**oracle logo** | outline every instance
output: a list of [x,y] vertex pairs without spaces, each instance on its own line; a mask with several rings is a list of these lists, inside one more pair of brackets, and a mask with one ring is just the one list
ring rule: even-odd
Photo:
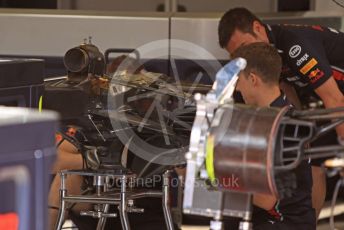
[[295,45],[291,47],[289,51],[289,56],[292,58],[294,58],[298,56],[301,52],[301,47],[299,45]]

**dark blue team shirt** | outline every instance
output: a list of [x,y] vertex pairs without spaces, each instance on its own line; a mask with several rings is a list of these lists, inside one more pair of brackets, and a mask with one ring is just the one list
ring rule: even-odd
[[282,58],[283,64],[281,79],[291,84],[297,88],[297,92],[302,100],[307,101],[307,97],[313,96],[317,97],[314,90],[324,83],[328,79],[333,76],[342,92],[344,93],[344,33],[334,29],[320,26],[312,26],[298,25],[283,24],[279,25],[266,25],[269,42],[277,48]]
[[[254,206],[253,211],[253,225],[255,230],[266,229],[288,229],[292,226],[294,230],[315,230],[315,212],[312,206],[312,200],[311,195],[313,182],[312,181],[311,166],[307,161],[303,161],[296,169],[294,172],[296,176],[297,188],[292,192],[292,196],[283,199],[278,202],[274,208],[274,209],[269,212]],[[272,107],[282,107],[290,105],[284,94],[282,94],[269,105]]]

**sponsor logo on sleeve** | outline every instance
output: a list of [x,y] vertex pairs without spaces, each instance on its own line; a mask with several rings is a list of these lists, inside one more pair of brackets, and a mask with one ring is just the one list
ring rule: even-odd
[[308,74],[308,76],[309,78],[312,83],[316,82],[318,80],[322,77],[324,76],[324,72],[322,71],[318,68],[317,68],[313,70]]
[[301,46],[299,45],[295,45],[291,47],[289,51],[289,56],[292,58],[296,58],[301,52]]
[[301,64],[302,64],[306,61],[308,60],[309,56],[306,52],[301,58],[297,60],[296,64],[297,66],[301,66]]
[[318,63],[317,60],[316,60],[313,58],[305,64],[300,70],[301,73],[305,75],[307,73]]

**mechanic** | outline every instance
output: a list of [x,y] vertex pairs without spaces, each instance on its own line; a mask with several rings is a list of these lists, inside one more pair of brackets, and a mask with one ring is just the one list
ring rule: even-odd
[[[313,98],[321,99],[325,108],[332,108],[344,106],[344,99],[343,95],[344,87],[344,34],[334,29],[320,26],[288,25],[270,25],[262,23],[254,14],[244,8],[235,8],[226,12],[221,19],[218,28],[219,42],[221,47],[225,49],[231,54],[239,47],[254,42],[262,42],[269,43],[277,48],[283,62],[282,73],[280,78],[281,86],[287,95],[289,100],[298,105],[297,98],[294,96],[296,92],[301,102],[307,104]],[[313,191],[312,195],[313,205],[318,216],[323,205],[326,193],[326,182],[324,170],[319,166],[319,162],[313,163],[312,171],[313,181]],[[338,140],[344,139],[344,124],[336,128]],[[334,141],[327,139],[327,142]]]
[[[312,186],[311,167],[308,161],[303,161],[295,170],[297,188],[293,190],[292,195],[278,200],[273,196],[258,194],[253,194],[253,212],[252,221],[254,230],[283,229],[292,229],[312,230],[316,228],[316,222],[315,211],[312,206]],[[264,42],[259,42],[250,44],[238,48],[232,55],[232,58],[241,57],[247,60],[247,66],[239,75],[239,79],[236,88],[242,95],[245,104],[253,105],[259,107],[282,107],[291,105],[284,94],[279,87],[279,79],[282,65],[282,61],[276,49]]]

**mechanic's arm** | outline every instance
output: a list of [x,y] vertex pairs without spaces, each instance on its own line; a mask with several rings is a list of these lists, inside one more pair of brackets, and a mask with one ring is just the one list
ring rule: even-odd
[[55,174],[59,173],[61,170],[70,169],[82,169],[83,166],[82,161],[82,156],[78,151],[76,147],[68,141],[64,140],[59,146],[57,149],[57,156],[56,161],[55,161],[53,166],[52,173]]
[[[344,97],[342,93],[339,89],[338,86],[333,77],[330,77],[329,79],[317,88],[316,87],[315,91],[320,98],[321,98],[323,102],[325,107],[328,108],[344,107]],[[343,125],[337,126],[336,130],[339,138],[344,139],[344,123]]]

